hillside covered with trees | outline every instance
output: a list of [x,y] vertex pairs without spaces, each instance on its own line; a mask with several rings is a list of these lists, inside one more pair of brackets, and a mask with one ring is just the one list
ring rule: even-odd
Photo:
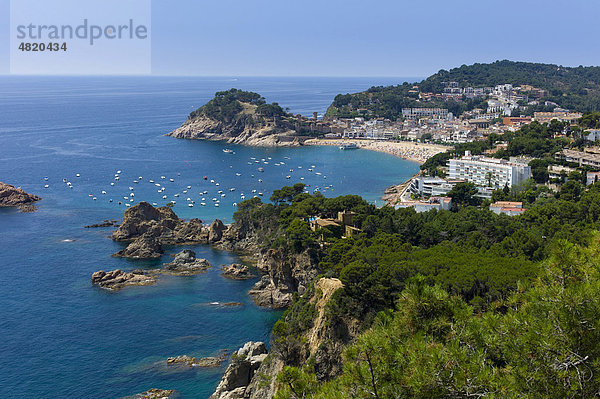
[[[494,195],[527,203],[527,213],[513,217],[495,214],[484,207],[473,206],[468,193],[451,193],[458,204],[453,210],[417,213],[412,209],[377,208],[355,195],[327,198],[318,193],[306,193],[302,184],[275,190],[269,204],[255,198],[241,203],[234,217],[237,223],[253,223],[260,231],[264,248],[292,255],[309,251],[318,261],[318,276],[340,280],[344,287],[336,291],[325,309],[321,344],[315,353],[307,337],[318,317],[315,304],[323,293],[308,288],[302,296],[296,294],[292,305],[274,327],[270,356],[286,364],[278,376],[279,398],[403,398],[418,397],[429,398],[508,395],[515,397],[556,397],[583,397],[600,389],[597,314],[600,309],[598,236],[595,232],[600,226],[600,184],[586,190],[583,183],[574,179],[554,195],[531,182],[508,191],[499,189]],[[342,210],[354,212],[353,225],[361,230],[349,237],[333,225],[312,232],[309,221],[315,217],[332,217]]]
[[364,92],[351,94],[341,94],[336,97],[327,112],[328,117],[346,117],[363,116],[367,118],[382,117],[394,120],[401,116],[401,109],[407,107],[445,107],[456,116],[466,111],[482,107],[486,101],[482,98],[469,99],[465,98],[460,101],[436,99],[427,102],[419,101],[419,92],[442,93],[444,87],[443,82],[456,82],[462,87],[490,87],[503,84],[528,85],[548,91],[548,95],[539,100],[554,102],[564,108],[582,112],[600,111],[600,67],[566,67],[549,64],[518,62],[504,60],[487,64],[481,63],[440,71],[424,80],[415,84],[406,82],[400,85],[384,87],[373,87]]

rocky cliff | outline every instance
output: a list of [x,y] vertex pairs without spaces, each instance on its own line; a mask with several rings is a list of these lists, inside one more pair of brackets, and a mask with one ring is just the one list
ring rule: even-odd
[[242,118],[229,122],[224,122],[216,120],[206,116],[201,116],[186,120],[181,126],[168,134],[168,136],[183,139],[203,139],[217,141],[226,141],[227,143],[266,147],[285,146],[296,146],[301,145],[302,140],[296,137],[296,131],[285,126],[277,126],[273,122],[257,121],[246,118]]
[[40,200],[42,199],[35,195],[30,194],[21,189],[22,188],[17,188],[11,185],[0,182],[0,207],[14,207],[28,205]]
[[190,114],[189,118],[178,128],[166,135],[182,139],[200,139],[224,141],[230,143],[257,146],[299,146],[304,140],[297,135],[302,125],[298,117],[288,114],[277,103],[267,104],[259,94],[232,89],[228,91],[216,93],[215,98],[206,104]]
[[264,342],[247,342],[244,346],[234,353],[232,360],[214,393],[210,397],[210,399],[241,399],[255,397],[251,394],[254,389],[252,382],[257,376],[257,372],[267,357],[267,351]]
[[307,285],[311,283],[317,274],[317,260],[314,252],[307,250],[299,254],[291,254],[284,250],[280,249],[269,249],[262,253],[257,264],[257,268],[264,273],[260,281],[256,283],[250,293],[258,305],[278,309],[285,308],[291,305],[293,294],[297,291],[301,296],[304,292]]

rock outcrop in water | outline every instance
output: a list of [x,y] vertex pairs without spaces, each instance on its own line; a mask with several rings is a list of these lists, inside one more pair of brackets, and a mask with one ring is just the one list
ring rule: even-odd
[[116,257],[123,257],[135,259],[156,259],[161,257],[164,251],[158,238],[154,236],[149,231],[140,236],[135,239],[124,249],[112,255]]
[[117,290],[129,286],[138,286],[151,285],[155,283],[156,279],[155,275],[147,274],[144,271],[138,270],[128,273],[118,269],[109,272],[101,271],[93,273],[91,280],[92,284],[97,285],[102,288],[110,290]]
[[260,342],[247,342],[244,346],[234,353],[232,360],[214,393],[210,397],[210,399],[237,399],[250,398],[252,394],[251,382],[256,372],[263,363],[267,357],[267,351],[264,343]]
[[223,265],[222,268],[223,272],[221,274],[222,276],[233,279],[241,280],[250,279],[256,276],[250,271],[249,267],[241,264],[232,264],[230,265]]
[[[126,210],[124,214],[123,221],[119,227],[112,235],[114,241],[133,241],[145,236],[144,241],[140,245],[144,244],[153,245],[149,240],[155,238],[160,245],[178,245],[208,243],[211,235],[215,240],[219,238],[227,228],[220,220],[216,220],[210,227],[204,226],[201,220],[197,219],[186,221],[179,219],[170,207],[162,207],[156,208],[146,202],[142,202]],[[130,252],[134,251],[135,245]]]
[[229,143],[257,146],[297,146],[302,144],[306,138],[298,136],[299,132],[321,130],[324,124],[301,116],[288,114],[277,103],[269,104],[259,94],[232,89],[228,91],[216,93],[215,98],[192,113],[182,126],[168,134],[168,136],[183,139],[199,139],[225,141]]
[[26,192],[20,188],[17,188],[11,185],[0,182],[0,207],[27,207],[24,209],[28,209],[27,206],[32,204],[38,201],[42,199],[35,195],[30,194]]
[[183,250],[177,254],[172,262],[164,264],[163,273],[165,273],[184,276],[197,274],[205,271],[212,267],[208,260],[200,258],[196,258],[195,252],[191,250]]

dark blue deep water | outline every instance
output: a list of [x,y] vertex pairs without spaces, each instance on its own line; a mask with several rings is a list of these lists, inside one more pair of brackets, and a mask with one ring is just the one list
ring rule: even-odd
[[[44,197],[35,213],[21,213],[13,209],[0,209],[0,398],[116,398],[155,388],[178,389],[184,398],[208,398],[226,367],[169,374],[153,367],[153,363],[175,355],[211,356],[223,349],[232,352],[248,340],[269,340],[270,329],[281,314],[256,307],[246,293],[255,281],[231,281],[219,276],[220,265],[239,261],[235,255],[201,246],[190,247],[215,266],[208,273],[190,277],[163,276],[156,286],[127,288],[118,292],[107,292],[91,286],[90,277],[94,271],[156,267],[182,248],[169,248],[162,261],[144,262],[111,258],[123,246],[108,239],[111,229],[83,229],[85,225],[122,217],[126,202],[132,205],[142,200],[161,205],[176,199],[175,212],[182,218],[197,217],[208,222],[218,217],[230,222],[237,202],[262,192],[266,202],[273,189],[301,181],[327,195],[360,194],[370,201],[376,201],[388,185],[401,182],[417,171],[419,165],[387,155],[361,150],[344,152],[334,147],[311,147],[291,149],[260,149],[205,142],[179,140],[163,136],[184,121],[189,112],[208,101],[215,92],[233,87],[256,91],[299,114],[323,113],[336,94],[363,90],[373,85],[402,83],[402,79],[266,78],[76,78],[0,77],[0,180]],[[242,302],[244,306],[227,308],[213,302]],[[222,152],[225,147],[234,150],[235,155]],[[213,198],[218,198],[220,207],[214,206]],[[189,208],[187,197],[196,204]],[[71,190],[62,179],[72,182]],[[113,178],[120,170],[118,182]]]

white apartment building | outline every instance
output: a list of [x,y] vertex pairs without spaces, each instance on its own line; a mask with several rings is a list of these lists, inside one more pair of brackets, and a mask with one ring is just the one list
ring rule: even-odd
[[480,187],[503,188],[506,184],[510,187],[518,184],[531,177],[531,168],[526,164],[510,162],[502,159],[487,158],[482,156],[473,156],[467,151],[463,157],[459,159],[451,159],[449,162],[449,179],[464,180],[471,182]]

